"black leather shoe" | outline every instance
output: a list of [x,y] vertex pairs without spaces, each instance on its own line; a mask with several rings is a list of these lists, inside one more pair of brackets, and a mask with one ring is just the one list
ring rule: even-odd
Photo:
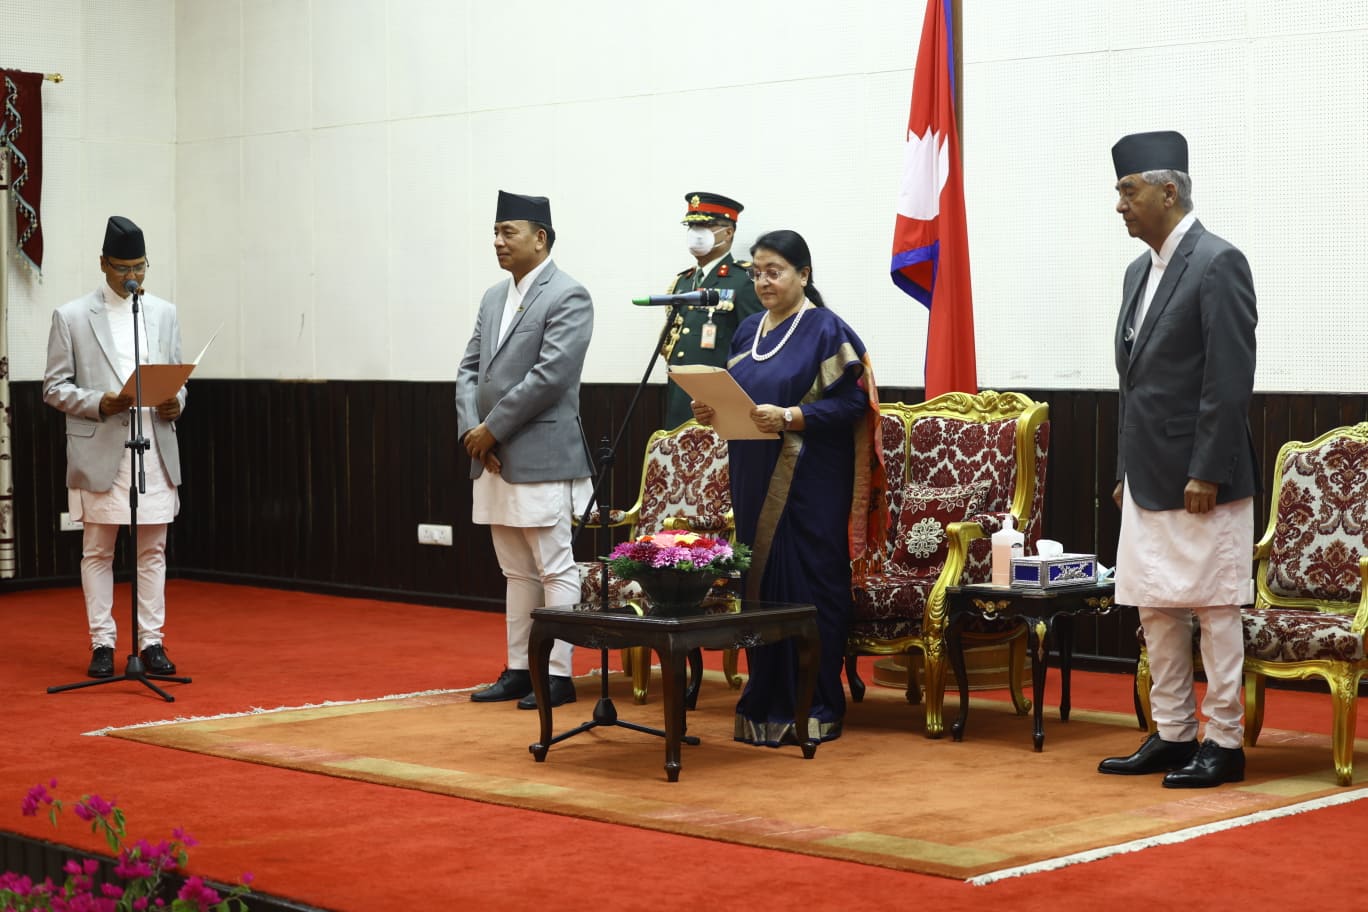
[[176,667],[167,655],[161,642],[145,646],[140,653],[145,672],[150,674],[165,675],[175,675]]
[[95,678],[108,678],[114,676],[114,648],[107,646],[97,646],[92,649],[91,659],[87,672],[88,676]]
[[[576,701],[577,696],[574,684],[570,676],[549,676],[549,689],[551,705],[553,707]],[[529,710],[536,710],[538,706],[534,692],[530,693],[518,701],[518,709]]]
[[474,702],[500,702],[520,699],[530,694],[532,689],[530,673],[527,669],[514,670],[505,668],[495,683],[485,689],[472,693],[470,699]]
[[1098,771],[1105,774],[1132,775],[1142,775],[1179,769],[1189,763],[1199,750],[1197,740],[1174,742],[1164,741],[1157,732],[1150,735],[1135,753],[1127,757],[1116,757],[1104,759],[1099,765]]
[[1167,788],[1210,788],[1225,783],[1244,781],[1245,757],[1242,747],[1224,748],[1207,739],[1201,745],[1195,756],[1184,766],[1169,773],[1163,778],[1163,786]]

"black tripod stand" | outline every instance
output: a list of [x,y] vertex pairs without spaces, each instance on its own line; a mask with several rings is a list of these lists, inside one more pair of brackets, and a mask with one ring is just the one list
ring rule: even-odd
[[130,450],[131,466],[129,493],[129,546],[134,565],[131,581],[131,627],[132,645],[124,673],[120,675],[49,687],[46,692],[53,693],[126,681],[137,681],[161,696],[167,702],[174,702],[174,697],[152,682],[161,681],[191,684],[191,678],[147,673],[138,650],[139,634],[138,607],[138,530],[137,513],[139,491],[146,491],[144,456],[150,442],[143,436],[142,415],[141,358],[139,336],[139,320],[141,291],[136,281],[129,278],[124,287],[130,291],[133,316],[134,370],[135,397],[130,424],[130,438],[124,445]]
[[[645,388],[668,333],[685,304],[677,301],[671,305],[671,310],[617,431],[611,442],[605,434],[596,455],[599,470],[594,483],[593,498],[587,506],[572,537],[572,545],[589,522],[593,509],[598,506],[600,519],[597,528],[598,551],[601,555],[607,553],[607,517],[610,511],[604,503],[605,483],[611,479],[615,455],[619,448],[637,404]],[[609,650],[604,646],[601,650],[601,693],[593,712],[591,720],[553,737],[546,743],[545,748],[600,726],[615,726],[661,737],[667,736],[662,730],[620,720],[613,702],[609,695],[608,670]],[[606,607],[609,595],[609,573],[607,563],[601,562],[600,605]],[[686,744],[697,745],[702,742],[695,736],[684,735],[681,740]]]

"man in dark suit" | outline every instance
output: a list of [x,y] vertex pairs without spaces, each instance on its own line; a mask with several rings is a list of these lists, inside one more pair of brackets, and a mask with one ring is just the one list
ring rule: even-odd
[[[687,210],[683,220],[689,251],[698,263],[678,273],[667,290],[669,294],[685,293],[699,289],[718,289],[720,302],[714,307],[688,307],[675,317],[661,352],[668,366],[699,364],[725,367],[733,334],[740,322],[762,308],[748,273],[750,262],[733,260],[731,249],[742,204],[725,196],[700,191],[686,194]],[[672,381],[667,387],[664,427],[673,428],[691,418],[690,396]]]
[[[1120,380],[1117,484],[1113,495],[1122,512],[1116,571],[1116,602],[1138,606],[1153,677],[1152,710],[1157,729],[1132,756],[1102,760],[1100,772],[1129,775],[1163,772],[1165,788],[1209,787],[1244,779],[1243,724],[1240,690],[1244,650],[1240,607],[1252,600],[1250,569],[1254,531],[1252,496],[1259,490],[1256,458],[1247,418],[1255,374],[1257,310],[1251,271],[1245,256],[1228,242],[1206,231],[1192,213],[1187,143],[1178,132],[1126,135],[1113,148],[1120,212],[1131,235],[1151,247],[1125,271],[1122,307],[1115,333],[1115,357]],[[1200,624],[1202,664],[1208,683],[1202,710],[1208,721],[1200,746],[1193,679],[1192,617]]]
[[[587,290],[548,258],[555,239],[548,199],[499,192],[493,243],[500,267],[512,275],[484,293],[473,334],[459,368],[456,384],[457,431],[471,460],[473,522],[489,525],[499,564],[506,578],[507,666],[493,685],[471,695],[475,702],[519,701],[519,708],[536,709],[527,658],[532,609],[579,602],[580,582],[571,547],[571,517],[591,496],[591,460],[579,417],[580,377],[592,333],[593,305]],[[550,698],[553,706],[574,701],[570,645],[557,641],[550,656]]]

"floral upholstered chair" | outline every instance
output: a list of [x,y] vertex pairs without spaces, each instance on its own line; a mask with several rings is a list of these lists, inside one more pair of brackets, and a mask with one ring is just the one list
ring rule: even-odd
[[[728,537],[734,533],[726,442],[713,429],[689,420],[675,429],[655,431],[648,441],[642,468],[640,493],[636,502],[628,511],[611,510],[607,524],[609,528],[629,527],[628,538],[673,529],[684,529]],[[623,651],[624,667],[632,676],[635,702],[646,702],[651,667],[649,649],[636,648]],[[582,601],[599,601],[602,593],[603,561],[579,562]],[[639,583],[622,579],[608,572],[608,599],[629,599],[643,596]],[[724,671],[732,687],[740,687],[735,649],[724,652]],[[589,527],[597,527],[601,520],[596,509],[590,516]]]
[[[1261,732],[1266,678],[1297,679],[1320,677],[1327,682],[1332,703],[1332,756],[1338,785],[1352,784],[1358,682],[1368,670],[1365,635],[1368,630],[1368,424],[1333,429],[1310,442],[1291,441],[1278,454],[1270,500],[1270,518],[1264,535],[1255,547],[1255,603],[1243,613],[1246,721],[1245,745],[1254,747]],[[1137,688],[1148,719],[1149,668],[1143,651],[1137,675]]]
[[[1002,527],[1003,517],[1011,513],[1030,550],[1040,535],[1049,436],[1048,405],[1015,393],[983,392],[977,395],[950,393],[920,404],[889,403],[881,406],[891,524],[887,548],[853,564],[853,611],[847,639],[846,671],[853,698],[858,702],[866,689],[857,672],[857,656],[923,653],[926,694],[926,735],[938,738],[943,732],[943,705],[948,662],[945,641],[947,587],[991,580],[990,535]],[[1018,712],[1030,709],[1020,692],[1025,650],[1018,625],[1008,622],[967,628],[964,635],[967,646],[1011,641],[1011,687]],[[914,674],[908,673],[908,702],[921,698]]]

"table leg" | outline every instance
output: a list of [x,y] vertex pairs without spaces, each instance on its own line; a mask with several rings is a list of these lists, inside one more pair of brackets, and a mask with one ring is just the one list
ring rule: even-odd
[[813,758],[820,739],[811,731],[810,716],[821,653],[820,635],[815,620],[797,636],[797,652],[799,677],[795,706],[795,733],[805,759]]
[[1073,617],[1068,614],[1061,613],[1053,616],[1050,622],[1051,630],[1058,650],[1061,682],[1061,699],[1059,711],[1061,720],[1067,722],[1071,709],[1071,673],[1074,636]]
[[1047,624],[1039,619],[1027,618],[1028,630],[1028,645],[1033,657],[1032,669],[1033,685],[1033,734],[1034,750],[1040,753],[1043,749],[1044,734],[1043,723],[1043,702],[1048,654],[1046,646],[1047,638]]
[[662,667],[665,734],[665,771],[669,782],[678,782],[681,767],[681,746],[686,720],[686,668],[687,652],[677,650],[672,643],[658,650]]
[[544,762],[553,735],[552,709],[549,691],[549,660],[555,638],[539,630],[537,623],[534,619],[529,639],[528,656],[533,689],[537,702],[540,724],[540,736],[538,742],[529,746],[529,750],[533,755],[536,762]]
[[946,647],[958,683],[959,697],[959,713],[951,728],[952,739],[957,742],[962,741],[967,722],[969,702],[969,691],[967,670],[963,647],[961,632],[963,616],[961,612],[957,612],[948,617],[946,631]]
[[686,694],[686,708],[690,710],[696,709],[698,696],[703,675],[703,661],[701,649],[691,649],[688,654],[688,663],[689,673]]

